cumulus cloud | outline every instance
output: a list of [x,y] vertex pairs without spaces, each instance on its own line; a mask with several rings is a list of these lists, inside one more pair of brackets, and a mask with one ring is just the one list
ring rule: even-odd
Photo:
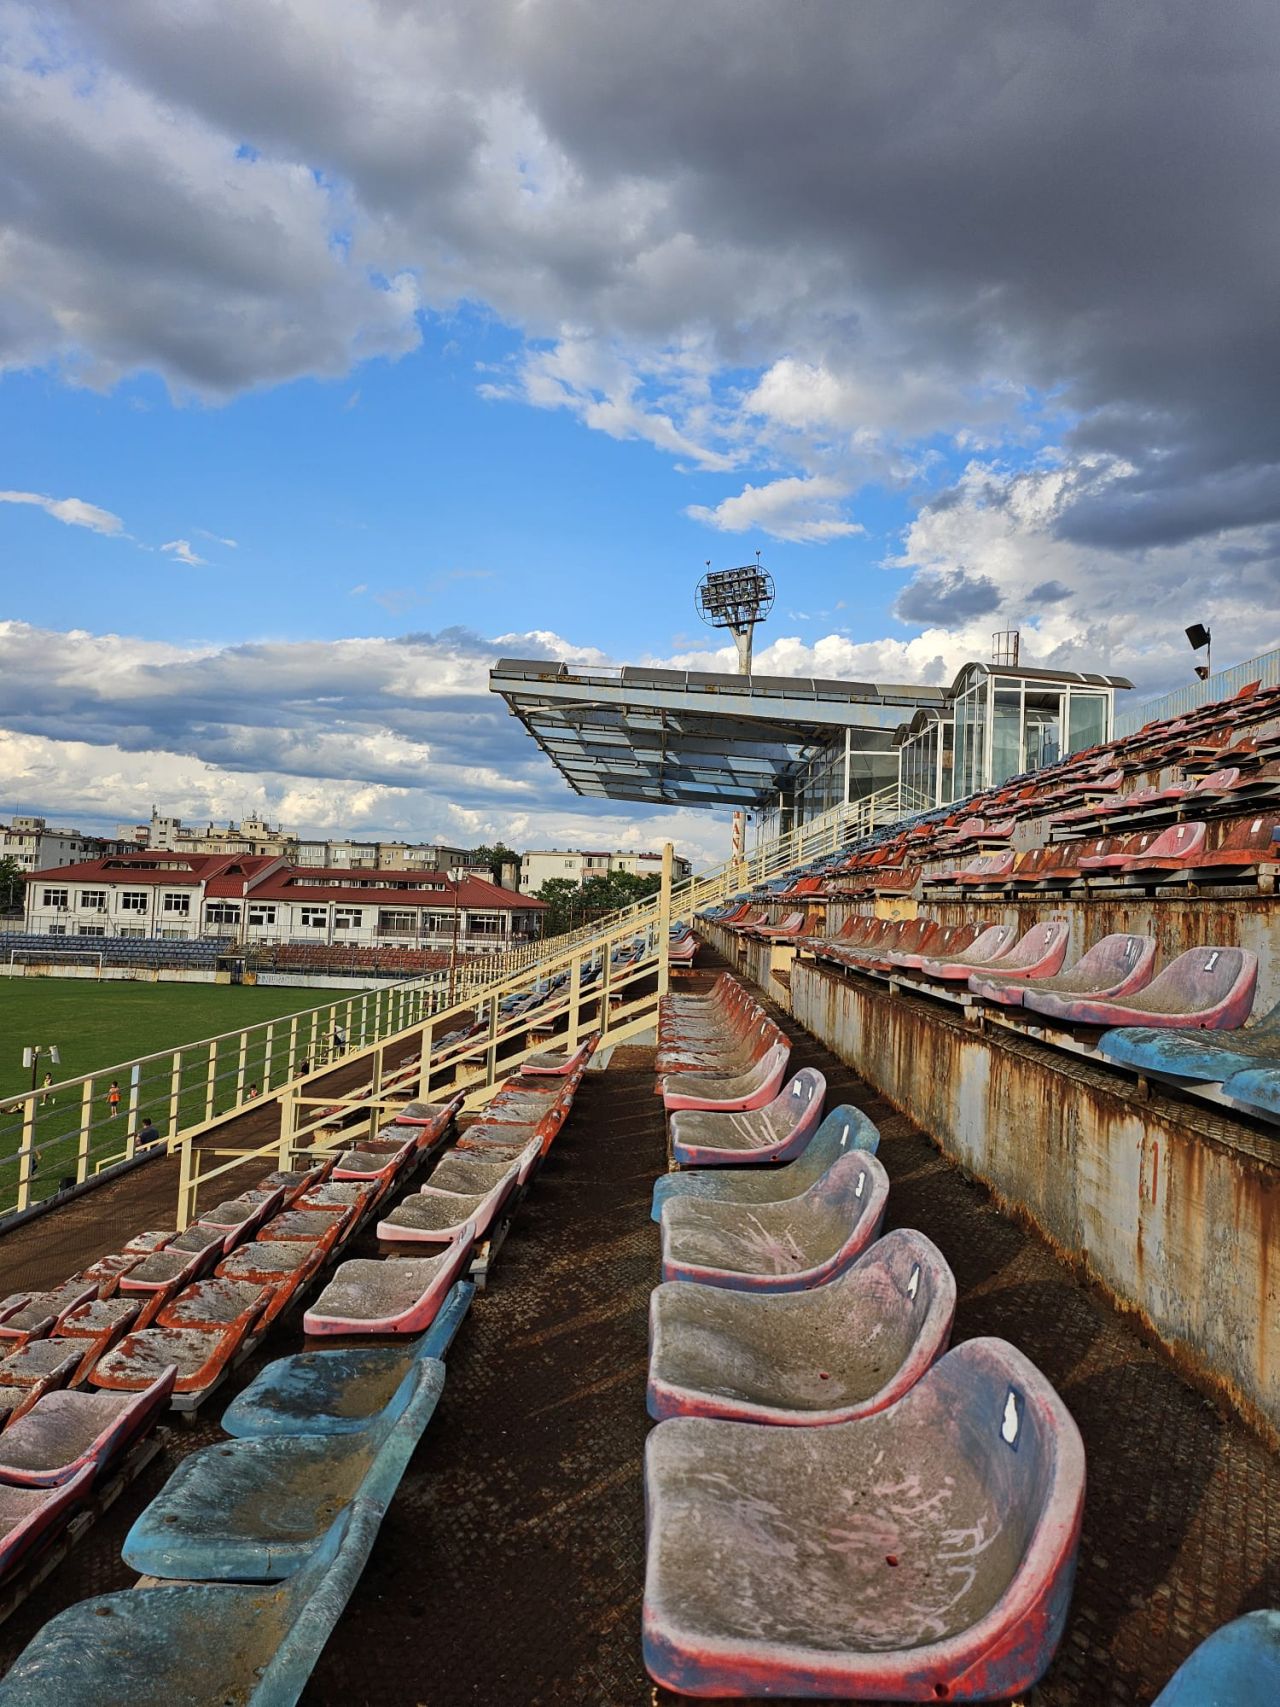
[[1273,404],[1280,338],[1273,302],[1280,229],[1264,217],[1280,165],[1280,35],[1270,0],[1214,8],[1173,0],[1139,8],[1032,0],[988,9],[975,39],[971,12],[922,0],[819,0],[784,10],[766,0],[659,0],[629,9],[558,0],[351,7],[342,0],[114,0],[10,0],[0,82],[1,364],[46,364],[99,387],[140,369],[162,373],[174,394],[219,398],[305,374],[331,376],[416,346],[420,314],[478,303],[524,336],[507,373],[485,379],[491,394],[573,412],[589,429],[649,442],[692,468],[762,477],[927,482],[938,435],[976,454],[1052,434],[1082,467],[1110,460],[1118,478],[1063,505],[1057,537],[1130,554],[1280,520],[1280,418]]
[[783,477],[758,488],[748,483],[740,493],[712,507],[692,505],[684,513],[720,531],[738,533],[759,530],[777,539],[795,542],[823,542],[864,533],[863,527],[840,516],[838,505],[847,492],[838,481],[826,477]]
[[973,617],[984,615],[998,608],[1001,602],[1001,595],[994,581],[988,576],[969,573],[963,567],[946,571],[928,570],[916,576],[895,602],[895,614],[901,621],[945,627],[958,626]]
[[16,491],[0,491],[0,503],[36,506],[61,523],[85,528],[103,535],[114,536],[123,533],[123,523],[120,517],[105,509],[75,497],[59,499],[40,494]]

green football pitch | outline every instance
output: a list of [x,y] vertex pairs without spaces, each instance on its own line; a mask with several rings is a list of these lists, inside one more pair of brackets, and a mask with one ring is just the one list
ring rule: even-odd
[[31,1074],[22,1064],[23,1047],[58,1045],[61,1065],[48,1067],[56,1082],[198,1040],[332,1002],[341,992],[315,988],[164,984],[64,979],[29,978],[0,980],[0,1098],[30,1088]]

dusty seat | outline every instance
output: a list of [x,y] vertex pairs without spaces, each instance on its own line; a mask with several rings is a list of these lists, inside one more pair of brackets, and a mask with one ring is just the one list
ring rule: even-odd
[[[0,1582],[8,1577],[32,1556],[88,1493],[96,1475],[95,1465],[88,1463],[66,1480],[52,1487],[34,1487],[0,1484]],[[80,1698],[69,1693],[64,1699],[69,1702]],[[52,1698],[45,1694],[39,1698],[46,1705]],[[4,1698],[0,1684],[0,1702]]]
[[1112,933],[1093,945],[1072,968],[1049,976],[1037,976],[1030,985],[1025,975],[1013,977],[1000,973],[994,965],[989,972],[973,972],[968,981],[970,990],[985,1000],[1009,1006],[1022,1005],[1028,987],[1061,996],[1115,999],[1143,989],[1151,980],[1157,955],[1155,938]]
[[419,1338],[388,1347],[350,1347],[302,1352],[270,1362],[229,1406],[221,1419],[223,1428],[235,1438],[283,1435],[357,1433],[380,1415],[399,1415],[416,1389],[410,1378],[414,1365],[425,1358],[443,1359],[468,1311],[476,1289],[470,1281],[459,1281],[452,1286],[429,1329]]
[[903,1229],[887,1233],[846,1270],[826,1284],[803,1292],[764,1296],[680,1281],[659,1286],[651,1296],[648,1407],[651,1417],[702,1416],[770,1424],[813,1425],[845,1421],[883,1409],[913,1385],[948,1346],[955,1306],[956,1283],[940,1251],[921,1233]]
[[751,1206],[678,1197],[665,1204],[662,1213],[662,1279],[685,1280],[749,1291],[797,1291],[825,1283],[852,1263],[877,1236],[887,1202],[889,1180],[877,1159],[867,1152],[847,1152],[798,1198]]
[[51,1391],[0,1436],[0,1482],[25,1487],[50,1487],[62,1484],[89,1466],[97,1477],[107,1471],[149,1430],[170,1398],[176,1371],[164,1370],[151,1385],[136,1394],[120,1395],[80,1390]]
[[273,1581],[288,1577],[304,1566],[324,1538],[338,1510],[356,1500],[386,1508],[435,1409],[444,1384],[445,1365],[436,1359],[421,1359],[413,1365],[411,1398],[398,1415],[379,1417],[358,1433],[281,1436],[220,1442],[182,1459],[157,1497],[145,1508],[125,1538],[122,1553],[126,1564],[147,1575],[196,1581]]
[[1275,1006],[1255,1026],[1239,1027],[1227,1034],[1219,1033],[1210,1041],[1201,1028],[1122,1027],[1106,1032],[1099,1040],[1098,1051],[1108,1059],[1135,1069],[1202,1082],[1220,1082],[1255,1069],[1280,1068],[1280,1005]]
[[990,1700],[1015,1695],[1043,1675],[1060,1639],[1069,1604],[1084,1496],[1084,1450],[1075,1424],[1053,1388],[1027,1359],[1003,1341],[978,1338],[943,1356],[894,1406],[864,1419],[820,1428],[764,1428],[696,1417],[663,1421],[650,1435],[645,1458],[649,1532],[643,1621],[644,1659],[652,1678],[674,1690],[705,1695],[807,1695],[895,1701]]
[[790,1054],[789,1043],[779,1042],[770,1046],[748,1070],[739,1074],[723,1075],[686,1072],[666,1074],[659,1082],[665,1108],[669,1111],[682,1109],[733,1110],[747,1111],[762,1107],[777,1094],[787,1070]]
[[458,1238],[469,1223],[476,1241],[484,1239],[517,1185],[521,1163],[517,1160],[504,1169],[479,1192],[459,1192],[428,1185],[419,1194],[407,1198],[377,1225],[378,1238],[388,1243],[405,1242],[447,1244]]
[[789,1161],[802,1152],[821,1120],[826,1090],[825,1075],[812,1067],[798,1071],[786,1088],[767,1105],[748,1112],[681,1110],[670,1117],[671,1156],[682,1166],[716,1166]]
[[1233,1100],[1271,1115],[1280,1114],[1280,1069],[1255,1067],[1249,1070],[1237,1073],[1225,1080],[1222,1086],[1223,1094]]
[[1190,1655],[1158,1696],[1152,1707],[1273,1707],[1280,1698],[1280,1610],[1260,1610],[1241,1617],[1215,1632]]
[[0,1685],[0,1707],[47,1707],[52,1700],[74,1701],[77,1707],[192,1707],[207,1702],[236,1703],[236,1707],[282,1707],[298,1698],[365,1565],[383,1513],[358,1502],[338,1516],[306,1567],[281,1584],[168,1586],[119,1592],[80,1602],[49,1621],[17,1659]]
[[846,1149],[861,1149],[875,1154],[879,1144],[879,1131],[863,1113],[849,1105],[841,1105],[828,1114],[797,1159],[778,1167],[754,1169],[748,1167],[710,1170],[688,1169],[660,1176],[655,1183],[650,1218],[660,1222],[663,1203],[673,1198],[693,1198],[743,1204],[773,1203],[797,1196],[818,1180]]
[[436,1256],[388,1261],[354,1259],[341,1264],[328,1286],[304,1316],[304,1331],[308,1336],[418,1334],[430,1326],[447,1293],[469,1260],[475,1232],[467,1223],[457,1239]]
[[538,1077],[546,1076],[563,1077],[586,1065],[598,1040],[598,1034],[591,1034],[573,1052],[539,1051],[527,1057],[520,1065],[520,1073],[525,1076]]
[[1024,997],[1024,1007],[1062,1020],[1100,1026],[1197,1027],[1217,1030],[1241,1026],[1251,1010],[1257,977],[1257,958],[1252,952],[1232,947],[1203,947],[1180,954],[1143,991],[1117,1000],[1061,995],[1029,989]]

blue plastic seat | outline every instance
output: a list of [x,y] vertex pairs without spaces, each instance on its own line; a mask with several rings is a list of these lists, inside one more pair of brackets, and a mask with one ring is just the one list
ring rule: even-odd
[[1198,1028],[1119,1027],[1104,1034],[1098,1042],[1099,1052],[1110,1060],[1140,1070],[1209,1083],[1220,1082],[1239,1074],[1270,1067],[1280,1069],[1280,1004],[1276,1005],[1256,1025],[1211,1035]]
[[1280,1700],[1280,1610],[1259,1610],[1236,1620],[1214,1633],[1189,1656],[1157,1698],[1152,1707],[1274,1707]]
[[338,1516],[304,1568],[280,1584],[197,1584],[138,1589],[91,1598],[67,1609],[50,1621],[17,1658],[0,1685],[0,1707],[46,1707],[59,1700],[81,1707],[209,1707],[210,1702],[234,1702],[239,1707],[291,1707],[297,1700],[366,1563],[382,1517],[382,1507],[357,1502]]
[[130,1530],[121,1553],[130,1567],[152,1576],[193,1581],[273,1581],[295,1574],[324,1540],[337,1508],[359,1501],[385,1510],[399,1485],[403,1472],[437,1405],[444,1383],[445,1365],[437,1359],[419,1359],[411,1370],[412,1394],[399,1416],[378,1418],[361,1432],[349,1435],[305,1434],[223,1442],[186,1457]]
[[465,1280],[454,1285],[430,1329],[418,1340],[401,1346],[304,1352],[269,1363],[224,1412],[221,1425],[232,1437],[251,1438],[303,1433],[336,1435],[358,1433],[379,1416],[399,1417],[414,1392],[413,1369],[420,1360],[443,1358],[470,1306],[476,1289],[473,1283]]

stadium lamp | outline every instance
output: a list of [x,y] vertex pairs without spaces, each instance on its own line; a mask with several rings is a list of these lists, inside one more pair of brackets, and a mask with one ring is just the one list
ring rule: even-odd
[[775,595],[773,579],[760,565],[757,552],[757,563],[705,574],[698,585],[696,599],[699,615],[709,626],[730,629],[737,644],[740,673],[750,674],[754,627],[768,615],[773,606]]
[[1186,628],[1185,633],[1191,648],[1195,651],[1206,649],[1206,664],[1195,666],[1195,673],[1200,680],[1206,681],[1211,673],[1211,630],[1206,626],[1198,622]]

